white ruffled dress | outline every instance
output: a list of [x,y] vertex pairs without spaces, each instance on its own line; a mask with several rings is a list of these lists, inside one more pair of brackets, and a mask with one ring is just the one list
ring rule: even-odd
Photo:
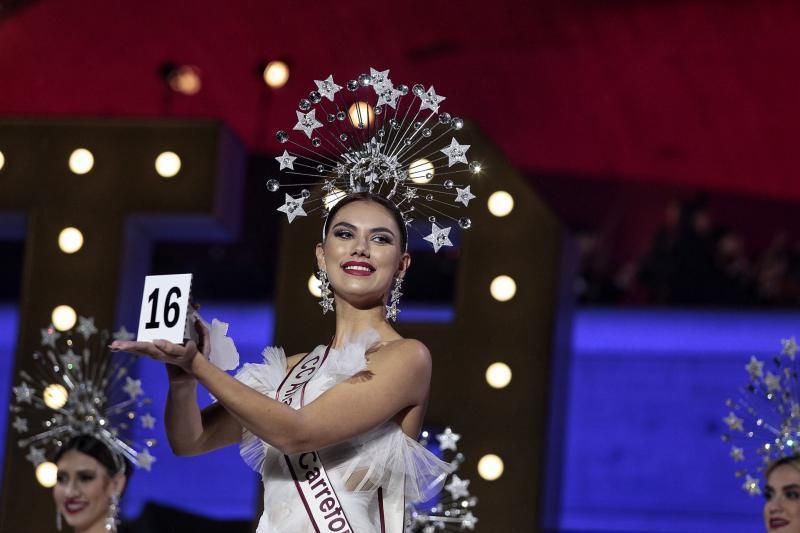
[[[377,493],[381,487],[384,498],[401,495],[407,503],[427,500],[440,491],[446,476],[453,468],[447,463],[442,461],[415,440],[405,435],[397,423],[390,421],[348,441],[318,450],[329,477],[355,533],[381,533]],[[261,475],[264,483],[264,511],[259,522],[257,533],[310,533],[314,531],[281,452],[245,429],[240,447],[241,455],[248,465]],[[332,349],[324,364],[307,384],[305,394],[306,404],[312,402],[327,390],[367,368],[366,351],[379,340],[376,332],[370,331],[341,349]],[[238,380],[272,399],[289,369],[283,349],[271,347],[264,350],[264,364],[247,364],[235,375]],[[387,531],[402,531],[402,524],[387,524]],[[324,353],[326,346],[319,346],[313,351]]]

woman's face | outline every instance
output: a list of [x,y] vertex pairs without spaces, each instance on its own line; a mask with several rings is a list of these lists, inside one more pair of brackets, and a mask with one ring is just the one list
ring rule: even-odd
[[764,508],[764,515],[765,527],[768,532],[793,533],[800,533],[800,470],[791,465],[781,465],[773,470],[768,477],[765,493],[766,500]]
[[58,462],[57,483],[52,491],[57,509],[64,517],[67,523],[77,531],[83,531],[105,520],[112,495],[119,495],[124,487],[124,476],[118,473],[112,480],[106,468],[93,457],[73,449],[64,453]]
[[368,201],[354,201],[341,208],[330,222],[325,242],[317,247],[318,266],[326,270],[332,287],[338,297],[343,298],[356,307],[367,308],[383,302],[396,276],[403,276],[410,263],[410,256],[401,250],[401,231],[391,213],[380,204]]

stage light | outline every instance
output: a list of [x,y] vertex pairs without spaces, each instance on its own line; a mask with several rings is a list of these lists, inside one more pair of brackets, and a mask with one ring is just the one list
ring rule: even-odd
[[67,227],[62,229],[58,238],[58,245],[62,252],[69,254],[75,253],[81,249],[84,241],[81,231],[73,227]]
[[53,462],[45,461],[36,466],[35,473],[36,478],[40,485],[48,489],[54,487],[57,481],[57,467]]
[[434,166],[429,160],[422,158],[411,163],[408,170],[410,179],[415,183],[420,184],[424,184],[429,182],[433,179],[435,171]]
[[501,477],[504,471],[504,464],[501,458],[494,454],[486,454],[478,461],[478,473],[484,480],[493,481]]
[[348,111],[350,121],[353,126],[359,129],[362,129],[374,126],[375,115],[372,106],[366,102],[360,101],[352,104],[351,105]]
[[3,168],[5,163],[5,159],[4,155],[2,151],[0,151],[0,171]]
[[64,406],[67,402],[69,394],[66,388],[60,384],[50,384],[43,390],[43,399],[45,404],[52,409],[57,410]]
[[323,199],[323,203],[326,210],[330,210],[334,206],[342,199],[345,197],[345,193],[341,189],[335,188],[330,192],[325,195]]
[[488,198],[488,209],[494,216],[501,217],[507,216],[514,208],[514,201],[512,196],[505,191],[496,191]]
[[85,174],[92,170],[94,163],[94,158],[92,153],[88,150],[84,148],[80,148],[73,151],[69,159],[69,167],[72,172],[79,175]]
[[490,292],[493,298],[501,302],[505,302],[510,300],[515,296],[516,290],[516,283],[512,278],[506,275],[502,275],[494,278],[490,285]]
[[320,280],[317,279],[315,275],[312,274],[309,278],[307,283],[309,292],[316,298],[321,298]]
[[168,62],[161,65],[159,71],[161,76],[172,91],[185,95],[190,96],[197,94],[202,89],[202,83],[200,75],[200,71],[197,67],[190,65],[178,65]]
[[502,362],[497,362],[490,365],[485,372],[485,377],[488,384],[493,388],[500,389],[505,387],[510,383],[512,376],[511,368],[506,364]]
[[165,151],[158,155],[155,161],[155,167],[156,171],[161,177],[170,178],[178,174],[181,168],[181,159],[176,153],[169,151]]
[[77,315],[74,309],[68,305],[59,305],[52,310],[51,319],[54,329],[61,331],[66,331],[72,328],[77,321]]
[[262,75],[263,79],[267,86],[273,89],[278,89],[284,86],[288,82],[289,76],[289,66],[284,62],[279,60],[268,62],[268,64],[263,68]]

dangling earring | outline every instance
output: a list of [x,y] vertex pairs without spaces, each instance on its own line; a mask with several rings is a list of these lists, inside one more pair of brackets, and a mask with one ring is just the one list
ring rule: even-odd
[[105,530],[112,533],[116,533],[117,531],[118,518],[119,508],[119,498],[117,494],[112,495],[110,500],[108,514],[105,523]]
[[329,311],[334,311],[334,300],[331,295],[330,284],[327,276],[327,272],[323,269],[318,271],[317,276],[320,282],[321,301],[319,303],[322,307],[324,315]]
[[57,510],[56,519],[56,527],[58,531],[62,531],[62,515],[59,510]]
[[395,279],[394,286],[390,296],[390,301],[388,305],[386,305],[386,319],[396,321],[400,309],[398,308],[399,300],[402,295],[401,289],[403,278],[399,277]]

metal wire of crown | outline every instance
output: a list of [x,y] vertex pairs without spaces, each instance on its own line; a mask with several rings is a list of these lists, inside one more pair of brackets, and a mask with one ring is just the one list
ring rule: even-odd
[[721,439],[730,446],[729,455],[737,465],[736,477],[743,478],[742,488],[752,496],[761,494],[761,482],[765,471],[774,460],[800,453],[800,382],[798,378],[797,341],[792,337],[781,341],[782,347],[781,353],[768,361],[761,361],[753,355],[744,367],[749,377],[749,383],[739,390],[738,398],[726,400],[725,404],[729,411],[723,419],[727,429]]
[[[300,178],[303,183],[283,182],[275,178],[267,180],[267,187],[272,193],[284,189],[285,201],[277,210],[285,213],[290,224],[295,218],[317,211],[324,217],[338,200],[351,193],[366,192],[384,196],[398,207],[407,226],[416,229],[412,223],[425,219],[431,226],[430,234],[422,237],[438,252],[442,247],[452,246],[449,234],[454,224],[466,230],[473,224],[468,217],[451,214],[462,204],[465,208],[474,197],[468,185],[458,181],[466,175],[481,172],[481,163],[466,158],[470,145],[459,144],[456,134],[464,127],[464,121],[438,109],[445,97],[437,94],[433,86],[426,90],[422,85],[394,85],[389,78],[389,70],[379,71],[371,67],[369,74],[364,73],[340,86],[335,83],[332,75],[323,80],[314,80],[317,88],[299,102],[294,129],[302,134],[291,135],[283,130],[276,132],[277,141],[288,146],[277,159],[281,172]],[[290,188],[302,188],[298,193],[285,192]]]
[[[12,387],[15,398],[10,408],[14,419],[11,425],[18,435],[18,445],[29,450],[25,458],[37,467],[51,457],[74,436],[89,435],[105,444],[119,467],[124,465],[122,458],[128,459],[132,464],[149,471],[156,458],[148,450],[157,443],[152,437],[137,443],[128,437],[129,430],[138,422],[143,429],[154,430],[155,418],[148,412],[141,415],[140,410],[150,405],[151,400],[144,395],[140,380],[131,378],[129,371],[135,357],[120,352],[112,356],[108,349],[109,333],[97,329],[92,318],[79,317],[79,325],[73,329],[60,334],[52,325],[41,330],[41,349],[32,355],[35,363],[32,373],[19,371],[20,385]],[[110,337],[114,339],[129,340],[134,337],[123,327]]]

